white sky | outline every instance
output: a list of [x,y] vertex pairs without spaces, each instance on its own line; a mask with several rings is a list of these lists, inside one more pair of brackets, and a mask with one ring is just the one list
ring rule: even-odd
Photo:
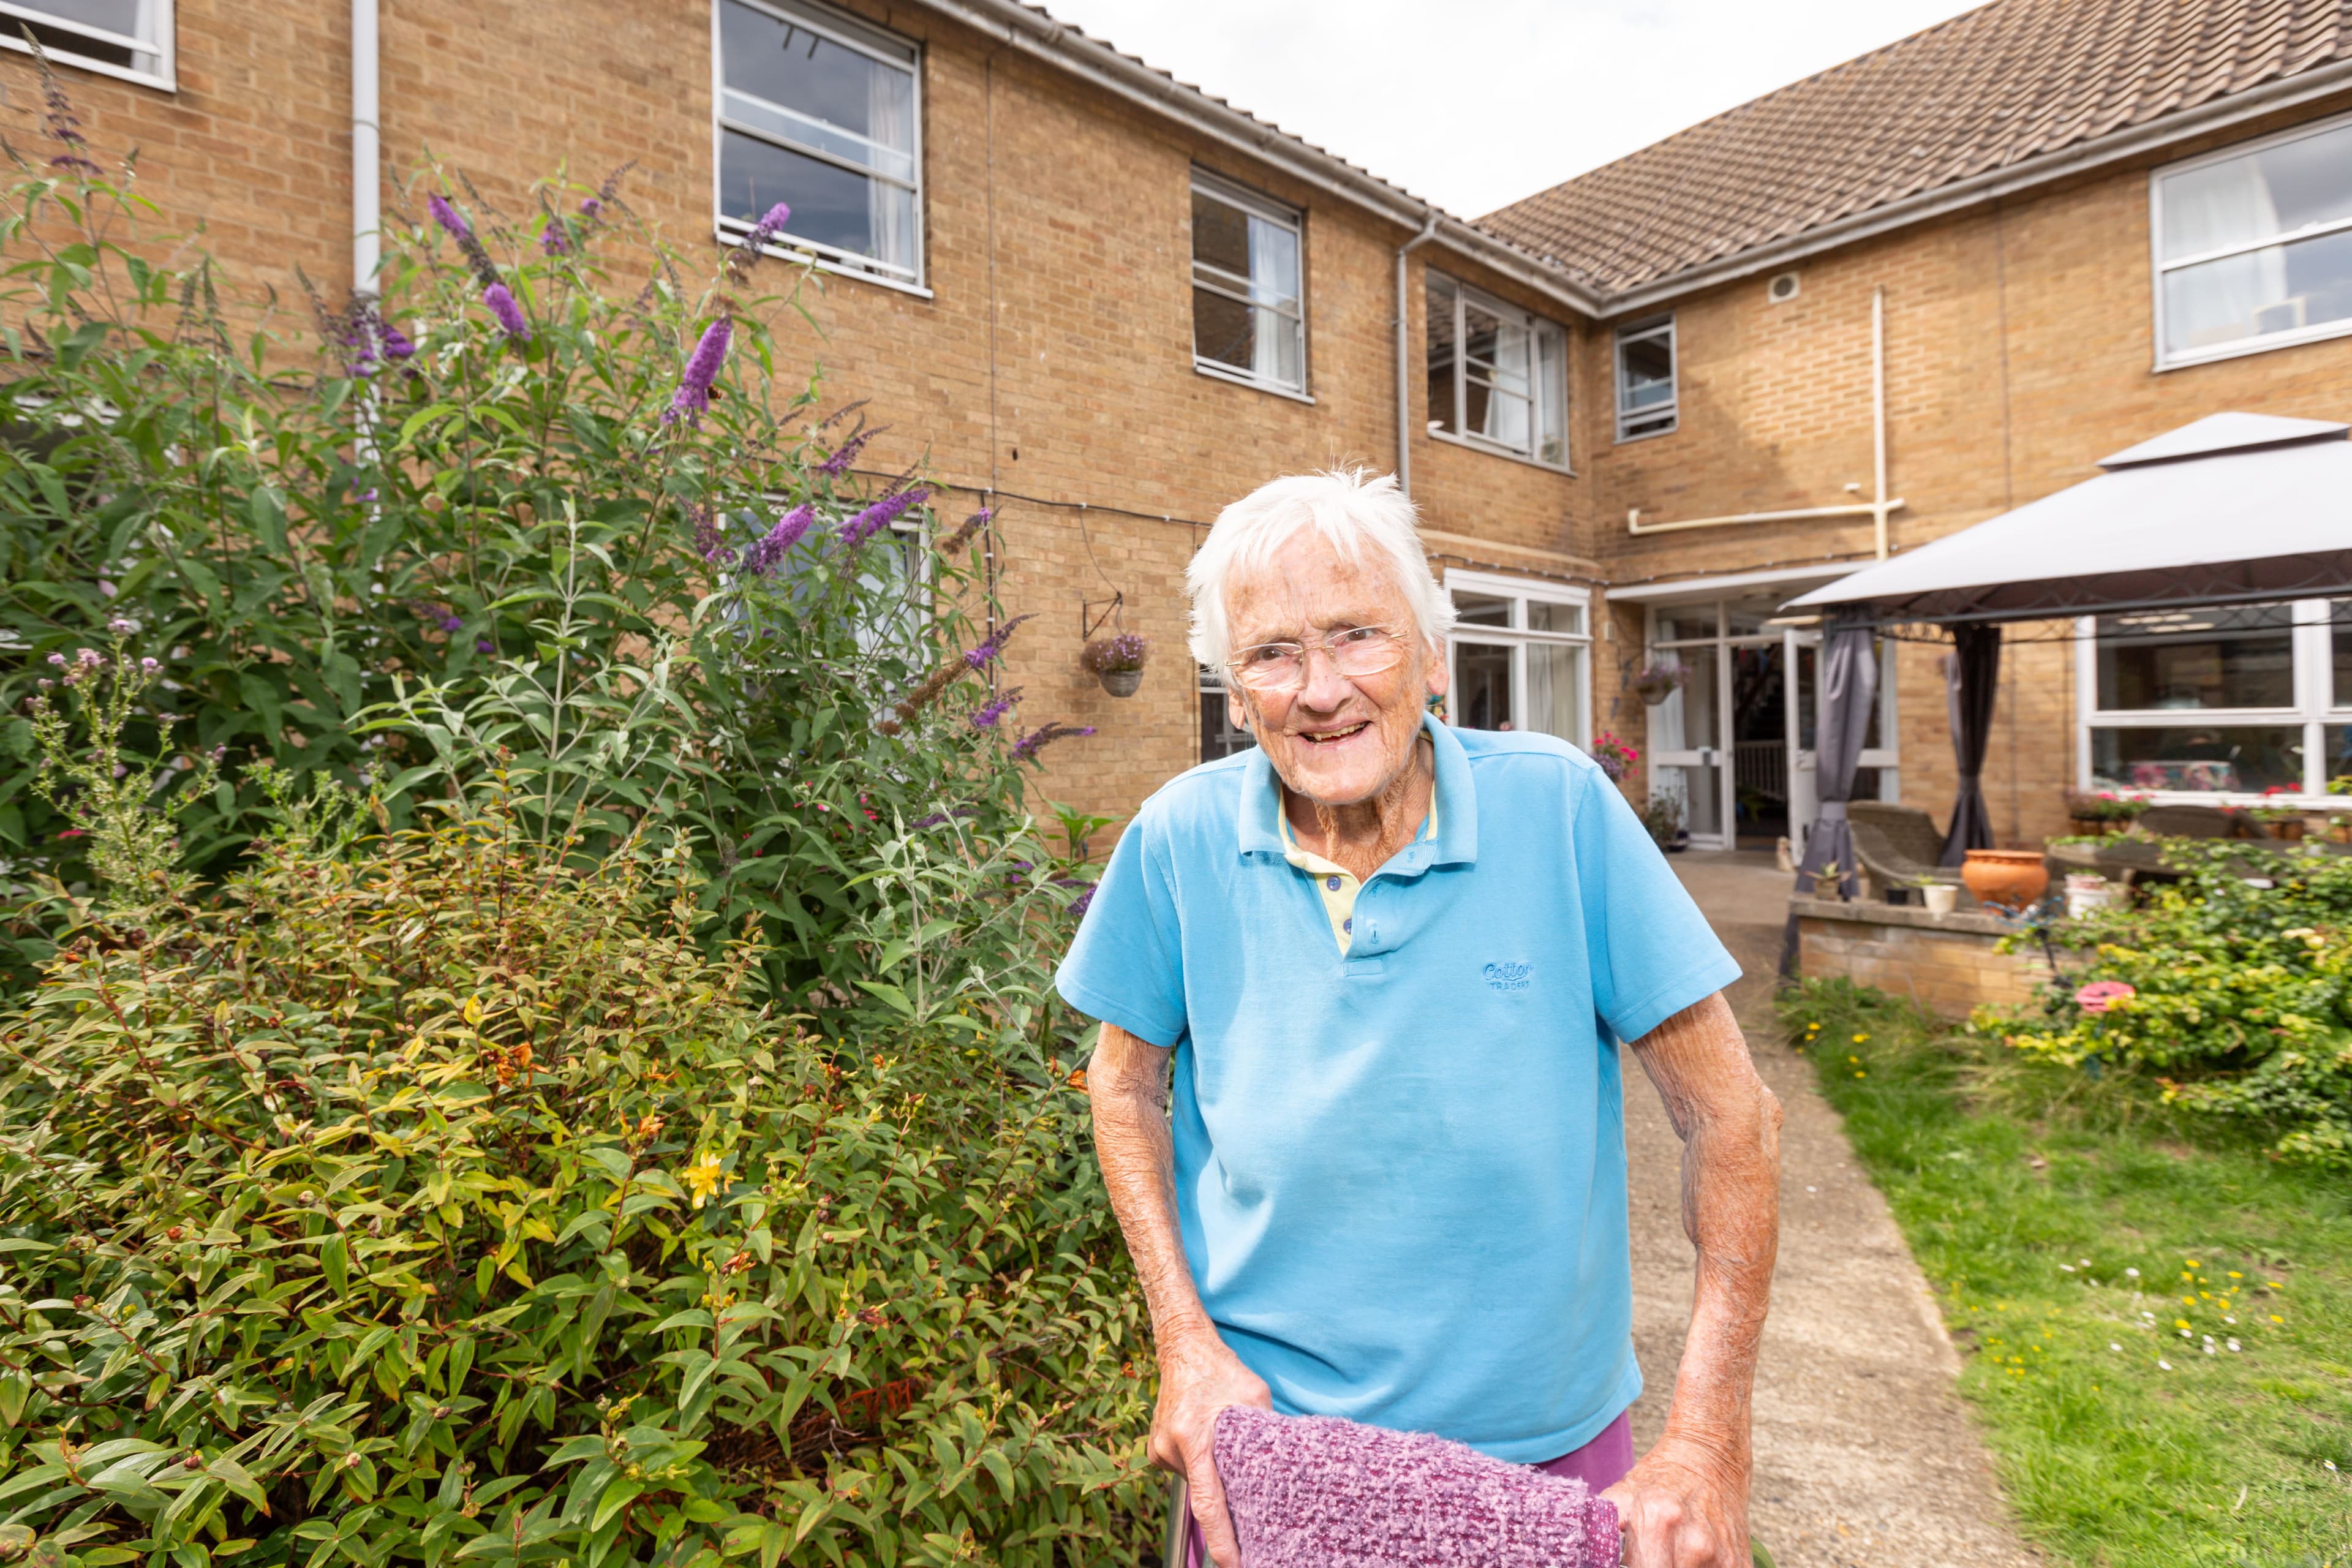
[[1971,8],[1969,0],[1043,0],[1054,16],[1462,216],[1475,216],[1643,146],[1697,121]]

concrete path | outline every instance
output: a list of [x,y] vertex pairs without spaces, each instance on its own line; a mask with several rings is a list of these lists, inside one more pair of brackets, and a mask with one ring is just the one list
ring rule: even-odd
[[[1813,1088],[1811,1067],[1781,1042],[1770,1004],[1790,877],[1775,870],[1770,855],[1691,852],[1675,858],[1675,868],[1746,973],[1733,993],[1761,1075],[1784,1104],[1782,1230],[1773,1302],[1760,1357],[1756,1400],[1752,1532],[1782,1568],[2028,1568],[2041,1560],[2014,1535],[1979,1439],[1952,1387],[1959,1365],[1923,1279],[1880,1195],[1854,1163],[1839,1120]],[[1637,1447],[1646,1447],[1662,1427],[1688,1317],[1693,1253],[1682,1229],[1678,1182],[1679,1144],[1656,1097],[1629,1060],[1628,1110],[1635,1342],[1648,1390],[1632,1412]]]

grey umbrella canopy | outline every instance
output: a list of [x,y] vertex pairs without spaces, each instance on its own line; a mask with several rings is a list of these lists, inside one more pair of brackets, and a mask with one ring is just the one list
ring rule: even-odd
[[1862,610],[1874,622],[2005,622],[2162,605],[2272,601],[2352,591],[2352,442],[2345,423],[2223,412],[2102,459],[2102,475],[1794,598],[1788,609]]

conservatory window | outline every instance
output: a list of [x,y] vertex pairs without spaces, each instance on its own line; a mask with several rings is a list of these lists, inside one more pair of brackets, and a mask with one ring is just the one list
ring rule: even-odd
[[2078,624],[2079,774],[2087,789],[2251,802],[2266,795],[2321,796],[2335,778],[2352,778],[2352,600],[2313,600],[2273,605],[2173,608],[2083,618]]
[[30,52],[23,34],[29,31],[50,58],[103,74],[171,89],[174,87],[173,0],[0,0],[0,46]]
[[922,269],[919,49],[914,44],[827,9],[780,0],[717,0],[717,226],[722,237],[740,240],[779,202],[791,206],[791,221],[774,246],[811,253],[824,268],[907,287],[920,287]]
[[1562,328],[1478,292],[1432,268],[1425,274],[1429,433],[1551,466],[1567,467],[1566,333]]
[[1450,641],[1453,683],[1446,703],[1447,717],[1455,724],[1473,729],[1537,731],[1583,747],[1591,741],[1589,678],[1591,645],[1589,594],[1572,585],[1449,569],[1444,581],[1455,606],[1456,625]]
[[1306,392],[1306,352],[1302,289],[1302,220],[1297,212],[1195,169],[1192,185],[1192,234],[1195,368],[1204,374],[1301,396]]
[[2340,118],[2158,171],[2152,177],[2152,226],[2155,242],[2158,362],[2160,369],[2352,332],[2352,120]]

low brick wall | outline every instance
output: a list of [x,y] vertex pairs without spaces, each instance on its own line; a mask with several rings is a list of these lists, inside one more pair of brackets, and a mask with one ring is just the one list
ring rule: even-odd
[[2032,1001],[2035,986],[2052,978],[2051,965],[2040,952],[2000,953],[1995,944],[2013,929],[2000,917],[1977,910],[1937,916],[1922,908],[1872,902],[1846,902],[1799,897],[1791,900],[1790,910],[1799,921],[1799,971],[1807,978],[1843,976],[1897,996],[1909,996],[1940,1016],[1964,1018],[1978,1005],[2009,1006]]

